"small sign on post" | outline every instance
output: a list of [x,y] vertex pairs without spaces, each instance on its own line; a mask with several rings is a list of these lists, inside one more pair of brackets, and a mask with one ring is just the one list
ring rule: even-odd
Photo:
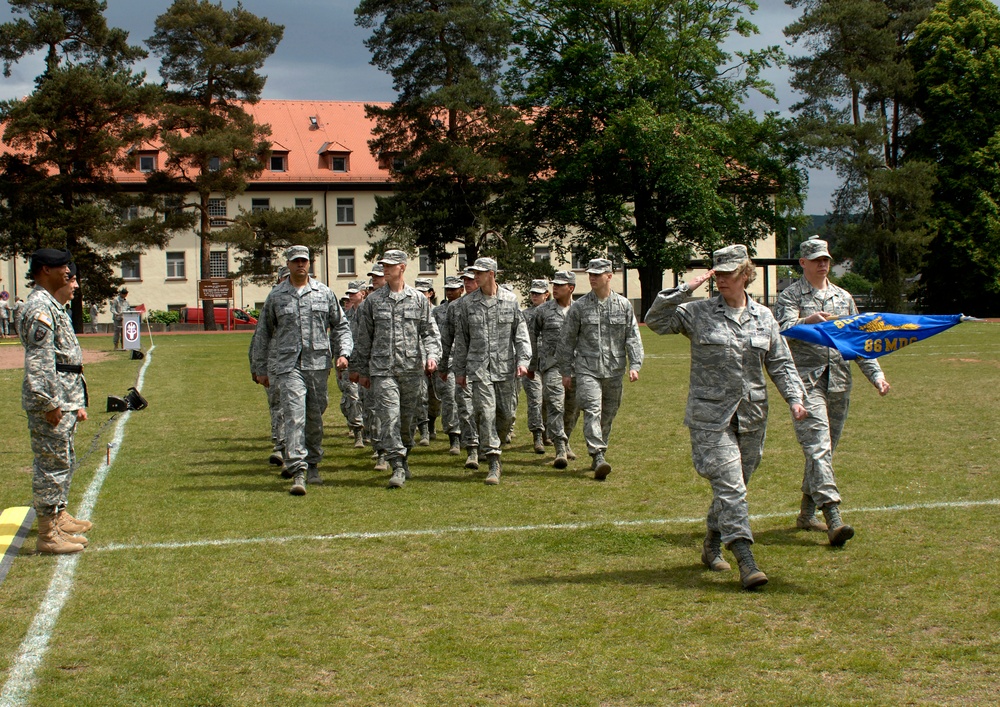
[[198,280],[198,300],[232,300],[234,297],[234,283],[233,279],[217,278]]
[[141,312],[130,310],[122,313],[123,350],[141,350],[140,340],[141,334]]

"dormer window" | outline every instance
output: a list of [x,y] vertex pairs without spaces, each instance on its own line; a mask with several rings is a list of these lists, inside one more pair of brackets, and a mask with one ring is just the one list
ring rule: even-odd
[[221,166],[221,161],[219,157],[210,157],[207,164],[207,168],[209,172],[218,172]]
[[273,172],[283,172],[287,171],[287,153],[272,153],[269,163],[269,169]]
[[349,171],[348,166],[349,168],[348,156],[344,154],[335,154],[330,156],[330,167],[332,171],[345,173]]
[[150,173],[156,170],[156,154],[140,154],[138,157],[138,163],[139,171],[145,173]]

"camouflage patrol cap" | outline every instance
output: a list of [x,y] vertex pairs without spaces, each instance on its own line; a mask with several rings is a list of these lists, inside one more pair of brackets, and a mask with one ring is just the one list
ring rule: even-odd
[[292,260],[301,259],[311,260],[308,247],[301,245],[293,245],[285,251],[284,256],[286,261],[291,262]]
[[509,292],[513,292],[513,288],[512,284],[508,283],[502,283],[498,286],[502,289]]
[[495,259],[487,257],[481,257],[476,260],[474,264],[470,268],[471,270],[479,272],[486,272],[488,271],[497,272],[497,262]]
[[808,260],[812,260],[823,257],[832,258],[829,252],[827,241],[820,239],[817,234],[800,243],[800,257],[804,258]]
[[553,285],[576,285],[576,280],[575,274],[571,271],[557,271],[552,280]]
[[466,279],[475,279],[475,272],[470,265],[463,272],[459,277]]
[[368,277],[377,276],[384,277],[384,271],[383,267],[381,263],[375,263],[371,268],[366,274]]
[[408,257],[405,252],[396,249],[386,250],[378,262],[382,265],[394,265],[403,264],[408,261]]
[[549,284],[547,280],[541,279],[537,279],[531,281],[529,292],[534,293],[543,294],[548,292]]
[[444,287],[446,289],[454,289],[464,287],[460,277],[454,276],[448,276],[445,278]]
[[748,252],[744,245],[738,244],[719,249],[713,252],[713,269],[718,272],[732,272],[736,270],[745,262],[749,259]]
[[348,294],[352,294],[357,293],[366,288],[367,284],[364,280],[353,280],[348,283],[348,287],[345,292]]
[[434,289],[432,279],[428,278],[416,278],[414,286],[418,291],[424,292],[429,291]]
[[282,266],[278,269],[276,278],[279,283],[290,276],[290,272],[288,266]]
[[586,269],[587,274],[596,274],[611,273],[613,270],[612,262],[607,259],[599,258],[590,260]]

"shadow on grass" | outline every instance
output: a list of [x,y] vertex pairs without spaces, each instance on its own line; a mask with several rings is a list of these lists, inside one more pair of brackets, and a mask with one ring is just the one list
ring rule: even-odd
[[[653,587],[674,587],[702,591],[713,591],[723,594],[746,594],[739,582],[739,571],[735,568],[727,572],[711,572],[699,563],[652,569],[620,570],[536,577],[514,580],[513,584],[523,586],[587,585],[598,586],[633,585]],[[812,590],[769,574],[769,584],[756,592],[777,593],[812,594]]]

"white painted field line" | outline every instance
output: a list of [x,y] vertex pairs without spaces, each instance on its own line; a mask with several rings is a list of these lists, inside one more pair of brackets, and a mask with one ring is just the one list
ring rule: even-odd
[[[72,589],[74,573],[81,554],[63,555],[58,558],[55,571],[45,596],[11,667],[0,695],[0,707],[21,707],[27,703],[35,680],[35,674],[47,651],[54,627]],[[116,458],[124,437],[125,424],[131,415],[131,411],[127,411],[118,418],[109,454],[98,468],[77,511],[78,518],[89,519],[109,470]],[[155,347],[151,345],[134,387],[140,390]]]
[[[323,541],[385,539],[455,534],[518,533],[554,530],[559,531],[583,530],[609,526],[616,527],[703,523],[706,519],[701,516],[660,519],[628,520],[510,526],[470,526],[367,532],[348,532],[332,534],[222,539],[167,543],[110,544],[90,549],[87,552],[104,552],[148,550],[162,550],[266,544],[280,544],[302,541]],[[934,502],[873,507],[850,508],[849,513],[879,513],[950,508],[966,508],[986,506],[1000,506],[1000,498],[976,501]],[[798,511],[783,512],[751,515],[750,520],[758,520],[794,516]]]

